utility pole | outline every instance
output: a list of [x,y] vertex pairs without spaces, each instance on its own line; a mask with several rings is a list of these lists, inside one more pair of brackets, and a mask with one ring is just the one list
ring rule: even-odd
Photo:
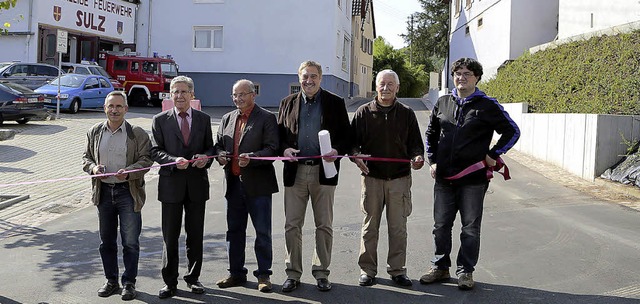
[[410,25],[411,23],[411,29],[409,34],[410,46],[409,44],[410,52],[410,66],[412,66],[412,47],[414,31],[414,16],[415,15],[411,14]]

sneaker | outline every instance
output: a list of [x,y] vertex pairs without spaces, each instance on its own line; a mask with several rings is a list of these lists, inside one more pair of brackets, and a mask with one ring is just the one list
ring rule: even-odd
[[124,301],[134,300],[137,294],[134,285],[130,283],[126,283],[122,289],[121,298]]
[[272,289],[272,284],[270,281],[269,277],[268,276],[266,277],[259,277],[258,280],[258,290],[261,292],[270,292]]
[[221,288],[227,288],[236,286],[240,286],[245,284],[247,280],[247,276],[231,276],[231,275],[226,278],[220,280],[215,283]]
[[427,284],[439,281],[441,281],[449,279],[450,277],[449,269],[443,269],[431,268],[427,273],[420,278],[420,283],[423,284]]
[[458,276],[458,288],[462,290],[469,290],[473,288],[474,284],[472,273],[460,273]]
[[98,291],[98,296],[103,297],[108,297],[116,292],[120,289],[119,283],[117,282],[107,281]]

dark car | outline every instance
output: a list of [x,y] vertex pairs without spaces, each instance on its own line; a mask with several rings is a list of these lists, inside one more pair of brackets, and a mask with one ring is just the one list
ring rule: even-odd
[[43,85],[57,77],[58,77],[60,70],[56,67],[48,64],[38,63],[8,62],[0,63],[0,81],[6,81],[19,84],[29,88],[33,90]]
[[96,63],[74,63],[62,62],[61,64],[62,70],[67,73],[71,73],[89,75],[100,75],[105,77],[109,79],[115,90],[124,90],[123,85],[117,80],[109,75],[101,66]]
[[44,106],[45,99],[43,94],[37,93],[26,87],[16,84],[2,81],[0,84],[0,125],[5,121],[13,120],[20,124],[24,124],[35,118],[42,119],[49,115]]

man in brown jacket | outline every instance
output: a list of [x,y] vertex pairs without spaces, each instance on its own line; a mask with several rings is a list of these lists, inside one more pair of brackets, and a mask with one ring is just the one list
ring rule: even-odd
[[146,199],[144,175],[149,169],[128,173],[123,173],[130,170],[150,167],[153,162],[150,157],[151,140],[142,128],[129,124],[124,117],[128,109],[126,94],[120,91],[113,91],[106,96],[104,108],[108,120],[97,124],[87,132],[87,146],[83,156],[83,170],[90,174],[114,173],[114,175],[92,178],[92,201],[98,208],[99,226],[101,243],[99,249],[107,282],[98,291],[99,297],[108,297],[120,289],[118,281],[117,232],[119,224],[122,237],[123,257],[125,269],[120,280],[123,285],[122,300],[133,300],[136,296],[135,285],[138,268],[139,252],[139,237],[142,225],[141,210]]

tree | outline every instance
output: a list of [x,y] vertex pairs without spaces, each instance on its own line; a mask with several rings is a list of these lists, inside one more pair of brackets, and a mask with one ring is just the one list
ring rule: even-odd
[[383,37],[379,36],[374,40],[374,48],[373,57],[374,55],[373,69],[374,75],[385,69],[390,69],[398,74],[400,81],[400,89],[398,93],[398,97],[420,97],[426,92],[427,88],[428,76],[423,65],[417,65],[409,66],[407,62],[405,52],[401,50],[395,50]]
[[447,56],[449,43],[448,39],[449,25],[449,1],[443,0],[419,0],[424,11],[415,13],[407,19],[407,30],[408,34],[401,35],[410,46],[410,50],[413,63],[424,65],[428,69],[424,72],[437,71],[442,67]]
[[[0,1],[0,11],[5,10],[7,10],[15,6],[17,2],[17,0],[4,0]],[[9,29],[11,25],[9,22],[5,22],[0,29],[0,34],[8,32],[8,28]]]

